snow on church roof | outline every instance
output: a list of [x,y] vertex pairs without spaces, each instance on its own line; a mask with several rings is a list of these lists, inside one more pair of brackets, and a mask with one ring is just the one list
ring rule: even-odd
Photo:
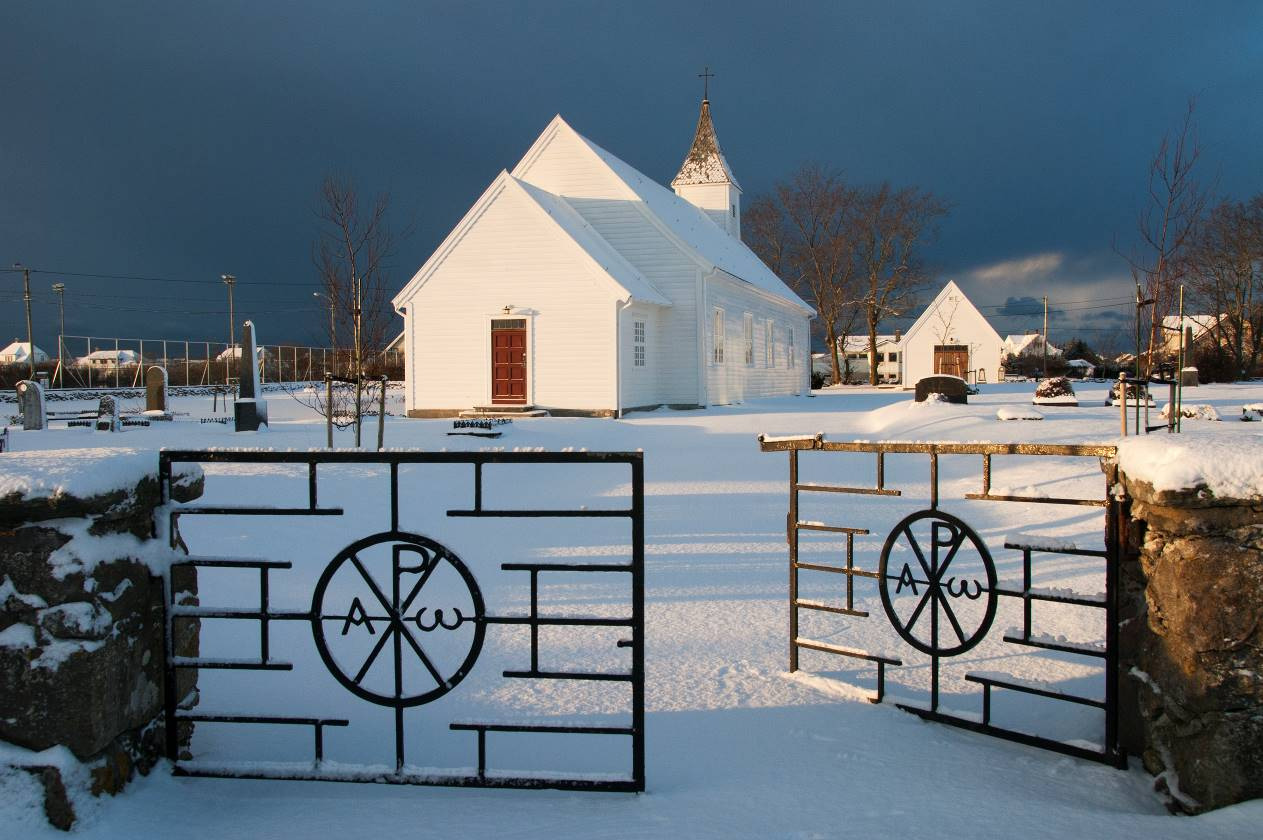
[[[719,227],[700,209],[656,182],[571,128],[577,138],[596,155],[672,234],[705,261],[736,278],[814,314],[815,310],[799,297],[742,242]],[[559,116],[557,121],[569,128]]]
[[719,145],[710,114],[709,100],[703,99],[697,127],[692,145],[682,164],[678,173],[671,183],[672,187],[683,185],[722,183],[730,183],[740,189]]
[[636,300],[670,306],[671,302],[585,221],[577,211],[561,198],[510,175],[509,180],[521,188],[544,212],[548,213],[568,237],[587,253],[600,267]]

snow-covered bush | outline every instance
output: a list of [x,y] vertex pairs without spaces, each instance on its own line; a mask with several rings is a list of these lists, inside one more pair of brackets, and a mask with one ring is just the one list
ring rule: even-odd
[[1048,405],[1078,405],[1070,379],[1063,377],[1053,377],[1042,382],[1036,387],[1033,403]]
[[[1126,387],[1126,398],[1129,403],[1133,404],[1138,400],[1138,395],[1141,391],[1141,386],[1136,384],[1128,384]],[[1120,383],[1115,382],[1112,387],[1106,402],[1107,405],[1117,405],[1120,401]],[[1147,395],[1147,402],[1149,406],[1153,406],[1154,402],[1151,395]]]

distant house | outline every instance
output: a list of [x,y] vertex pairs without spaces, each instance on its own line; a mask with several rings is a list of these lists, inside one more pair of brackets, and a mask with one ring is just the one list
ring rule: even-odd
[[[30,352],[30,343],[16,340],[0,351],[0,363],[7,364],[29,364]],[[40,347],[34,346],[34,362],[39,363],[48,361],[49,357]]]
[[808,323],[815,313],[740,240],[740,189],[717,142],[708,101],[703,101],[692,145],[669,190],[577,132],[559,116],[554,118],[512,171],[500,172],[444,241],[392,301],[405,323],[405,402],[409,417],[451,416],[467,409],[522,410],[534,407],[559,414],[608,416],[665,405],[691,407],[738,402],[750,398],[805,393],[810,389]]
[[1182,331],[1185,335],[1185,353],[1191,353],[1195,347],[1206,345],[1213,346],[1216,328],[1225,316],[1203,314],[1201,315],[1185,315],[1182,323],[1179,315],[1164,317],[1162,324],[1161,348],[1160,353],[1173,358],[1178,355]]
[[1081,378],[1085,379],[1094,377],[1096,372],[1096,366],[1092,363],[1084,359],[1072,359],[1067,362],[1068,375],[1075,378]]
[[[227,348],[216,356],[216,361],[223,362],[236,360],[240,358],[242,351],[241,345],[234,345],[233,347]],[[256,356],[261,362],[272,354],[266,351],[264,347],[256,347]]]
[[[845,369],[850,373],[846,381],[854,383],[868,383],[870,366],[869,339],[867,335],[847,336],[844,343],[839,339],[839,352],[845,354]],[[896,383],[900,381],[901,368],[900,361],[900,351],[901,337],[897,335],[878,335],[875,354],[879,383]]]
[[[1003,343],[1003,354],[1008,355],[1034,357],[1042,357],[1044,350],[1044,338],[1038,331],[1031,331],[1025,334],[1006,336]],[[1062,350],[1049,343],[1047,349],[1049,357],[1058,357],[1062,356]]]
[[98,350],[77,359],[74,364],[77,367],[95,370],[110,370],[140,364],[141,358],[137,351],[124,349],[122,350]]
[[994,382],[999,379],[1003,345],[1000,336],[954,281],[949,281],[907,331],[899,345],[901,380],[905,388],[913,388],[920,379],[935,374],[955,375],[971,382]]

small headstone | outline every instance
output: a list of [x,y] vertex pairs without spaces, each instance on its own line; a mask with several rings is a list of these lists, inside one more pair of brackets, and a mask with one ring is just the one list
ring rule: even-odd
[[121,424],[119,416],[117,400],[112,396],[106,394],[100,398],[96,423],[96,431],[117,432],[121,430]]
[[256,338],[253,323],[247,320],[243,326],[243,335],[239,359],[239,397],[234,403],[235,432],[257,431],[259,427],[268,425],[267,401],[262,398],[258,362]]
[[1181,370],[1180,381],[1181,387],[1197,387],[1199,383],[1199,376],[1197,367],[1188,366]]
[[17,398],[23,419],[23,430],[41,430],[46,428],[47,419],[43,388],[38,382],[23,380],[16,385]]
[[968,384],[960,377],[948,375],[933,375],[919,380],[915,387],[915,402],[925,402],[929,394],[941,394],[949,403],[967,404]]

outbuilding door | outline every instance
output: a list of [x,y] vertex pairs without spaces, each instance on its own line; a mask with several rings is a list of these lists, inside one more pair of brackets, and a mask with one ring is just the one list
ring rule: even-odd
[[497,404],[525,404],[527,400],[526,363],[526,336],[525,319],[495,319],[491,323],[492,391],[492,403]]
[[935,345],[934,350],[934,373],[950,375],[967,379],[969,357],[968,345]]

